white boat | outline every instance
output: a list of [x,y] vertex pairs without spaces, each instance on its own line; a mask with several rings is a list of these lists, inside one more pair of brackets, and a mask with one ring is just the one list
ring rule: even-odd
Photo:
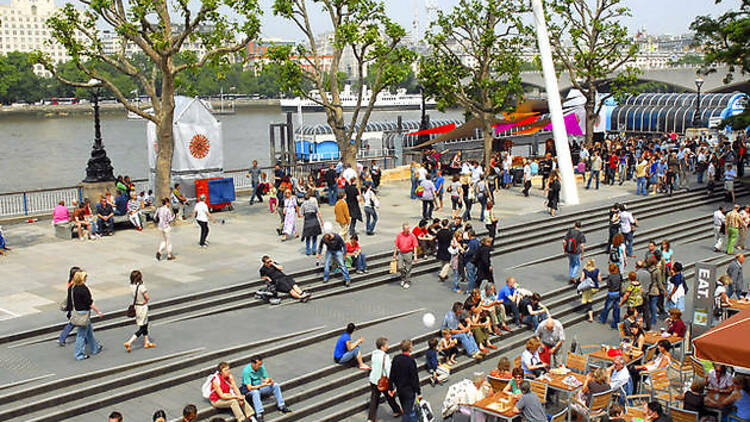
[[[376,110],[417,110],[421,109],[422,103],[422,99],[421,95],[413,94],[407,94],[405,89],[399,88],[395,94],[388,91],[383,91],[378,94],[374,107]],[[296,111],[300,112],[323,111],[323,106],[311,99],[297,97],[292,99],[281,99],[280,103],[283,112]],[[346,85],[339,96],[344,111],[350,111],[356,108],[358,98],[358,94],[352,90],[350,85]],[[370,100],[373,92],[365,86],[361,105],[366,107]],[[428,109],[434,109],[437,103],[432,99],[426,98],[424,106]],[[313,90],[308,94],[313,98],[321,100],[322,98],[318,90]],[[329,93],[328,98],[331,98]]]

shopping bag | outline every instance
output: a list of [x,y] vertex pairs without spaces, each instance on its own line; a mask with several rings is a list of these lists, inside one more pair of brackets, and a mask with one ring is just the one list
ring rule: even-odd
[[398,260],[396,259],[392,259],[390,263],[389,273],[391,274],[395,274],[398,273]]

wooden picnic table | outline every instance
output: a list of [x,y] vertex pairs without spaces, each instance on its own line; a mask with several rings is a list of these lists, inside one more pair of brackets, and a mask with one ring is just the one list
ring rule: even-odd
[[[476,420],[476,412],[482,413],[486,415],[494,416],[501,420],[511,421],[519,415],[513,412],[517,399],[513,394],[507,393],[501,391],[493,394],[481,400],[476,402],[472,405],[461,405],[471,410],[471,421]],[[503,407],[500,403],[501,400],[508,400],[508,405]],[[506,410],[500,410],[504,408]]]
[[[587,354],[590,359],[594,359],[602,361],[610,362],[614,362],[614,357],[609,356],[607,352],[600,348],[594,351]],[[640,360],[643,357],[644,353],[643,351],[633,349],[630,353],[623,353],[623,358],[625,359],[626,365],[629,365]]]
[[[587,376],[571,371],[565,374],[556,374],[549,372],[535,379],[537,381],[546,384],[551,389],[559,391],[566,395],[567,403],[570,403],[572,395],[582,388]],[[578,385],[571,385],[564,382],[565,379],[570,376],[574,377],[578,383]],[[571,421],[572,412],[568,411],[567,422]]]
[[728,410],[726,408],[720,407],[718,403],[727,398],[732,392],[717,392],[711,391],[705,393],[704,400],[704,407],[708,410],[717,414],[717,419],[720,420],[722,419],[722,413]]
[[672,346],[683,341],[683,338],[675,335],[670,335],[666,337],[662,336],[661,332],[654,331],[650,331],[645,333],[645,344],[656,344],[661,340],[665,340],[669,341]]

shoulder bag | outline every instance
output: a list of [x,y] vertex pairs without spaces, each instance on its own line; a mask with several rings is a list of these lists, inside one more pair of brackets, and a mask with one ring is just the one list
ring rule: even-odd
[[384,392],[384,391],[388,390],[389,384],[389,380],[387,376],[385,374],[385,361],[387,356],[384,351],[382,360],[381,377],[378,379],[377,386],[378,391]]
[[75,288],[71,289],[71,294],[72,310],[69,322],[74,326],[79,327],[87,327],[90,323],[90,310],[84,314],[80,312],[75,309],[74,294],[74,289]]
[[136,315],[135,305],[136,303],[138,291],[140,284],[138,284],[136,288],[133,300],[133,302],[128,308],[126,312],[126,316],[129,318],[134,318]]

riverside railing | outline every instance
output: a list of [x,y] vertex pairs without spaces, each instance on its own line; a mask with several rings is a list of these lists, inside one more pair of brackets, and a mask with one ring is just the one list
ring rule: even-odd
[[[27,216],[31,217],[51,213],[56,205],[61,201],[65,202],[66,206],[70,207],[74,200],[79,202],[83,200],[83,188],[76,186],[14,192],[0,193],[0,218],[21,217]],[[247,176],[247,169],[237,169],[224,171],[225,177],[232,177],[235,191],[240,192],[248,191],[252,188],[251,179]],[[291,174],[296,178],[300,179],[320,168],[328,166],[328,162],[310,162],[297,165],[291,168]],[[395,157],[378,155],[374,156],[361,157],[360,160],[368,163],[372,160],[376,161],[384,168],[389,168],[394,165]],[[133,181],[137,192],[147,191],[151,188],[148,179],[138,179]],[[263,171],[270,173],[271,167],[261,167]],[[96,201],[94,197],[89,200]]]

